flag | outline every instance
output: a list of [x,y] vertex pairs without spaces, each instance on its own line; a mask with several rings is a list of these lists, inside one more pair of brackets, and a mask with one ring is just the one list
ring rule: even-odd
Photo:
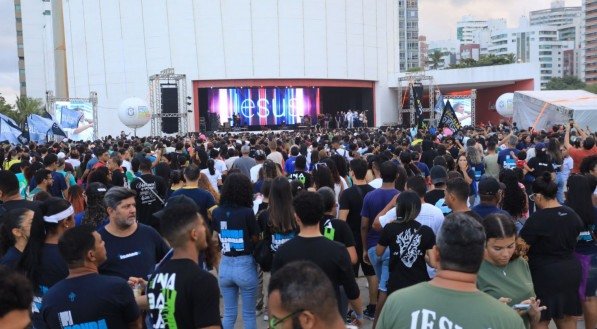
[[38,115],[32,114],[27,118],[27,122],[29,129],[30,140],[37,142],[42,141],[47,141],[50,135],[60,135],[66,137],[66,133],[61,129],[59,125],[52,120]]
[[426,129],[427,127],[423,117],[423,108],[421,100],[423,96],[423,85],[420,83],[414,83],[411,88],[412,92],[411,94],[413,99],[414,107],[415,111],[414,116],[415,114],[415,125],[420,129]]
[[447,127],[451,129],[453,131],[455,131],[461,128],[461,125],[449,101],[449,99],[444,106],[442,115],[438,124],[438,126],[442,127]]
[[22,132],[19,128],[14,126],[8,121],[0,117],[0,141],[7,141],[12,144],[21,144],[19,138],[22,134]]
[[61,127],[66,128],[76,129],[82,116],[83,116],[82,112],[78,111],[75,109],[71,109],[63,105],[60,110],[60,118],[59,123]]
[[18,125],[14,120],[7,116],[3,114],[0,114],[0,119],[6,120],[8,122],[12,125],[18,128]]
[[442,114],[444,107],[444,99],[443,94],[439,90],[435,105],[434,111],[439,114]]

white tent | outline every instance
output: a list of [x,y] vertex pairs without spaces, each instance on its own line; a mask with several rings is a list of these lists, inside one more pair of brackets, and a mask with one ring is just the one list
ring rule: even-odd
[[583,90],[558,90],[554,91],[520,91],[514,93],[513,106],[513,121],[517,123],[518,127],[523,128],[533,127],[537,130],[548,129],[557,124],[564,124],[571,118],[583,127],[589,126],[593,132],[597,129],[597,95]]

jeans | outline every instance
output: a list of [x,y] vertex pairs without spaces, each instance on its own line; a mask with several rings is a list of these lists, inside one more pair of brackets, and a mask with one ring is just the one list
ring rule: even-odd
[[560,204],[564,204],[565,198],[564,199],[564,194],[565,190],[567,177],[561,172],[557,172],[557,181],[558,189],[556,197],[558,201]]
[[251,255],[244,256],[232,257],[223,256],[219,268],[219,285],[223,297],[224,305],[223,329],[233,329],[235,325],[238,312],[238,294],[240,290],[242,301],[242,312],[243,328],[253,329],[257,328],[255,311],[256,303],[256,297],[259,281],[257,271],[257,264]]
[[385,292],[387,292],[387,282],[389,278],[389,265],[390,253],[389,248],[386,248],[383,255],[381,257],[377,257],[376,251],[376,247],[371,247],[368,251],[368,255],[372,265],[374,269],[379,282],[378,290]]

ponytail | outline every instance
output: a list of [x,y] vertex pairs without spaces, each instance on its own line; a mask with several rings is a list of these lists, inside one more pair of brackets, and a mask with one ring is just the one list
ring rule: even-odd
[[213,159],[209,159],[207,162],[207,164],[210,175],[215,175],[215,161]]

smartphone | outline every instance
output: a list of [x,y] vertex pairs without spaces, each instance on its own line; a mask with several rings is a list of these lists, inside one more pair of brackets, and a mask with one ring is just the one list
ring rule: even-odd
[[514,304],[516,305],[512,306],[513,309],[519,311],[527,311],[529,310],[531,305],[529,304]]

